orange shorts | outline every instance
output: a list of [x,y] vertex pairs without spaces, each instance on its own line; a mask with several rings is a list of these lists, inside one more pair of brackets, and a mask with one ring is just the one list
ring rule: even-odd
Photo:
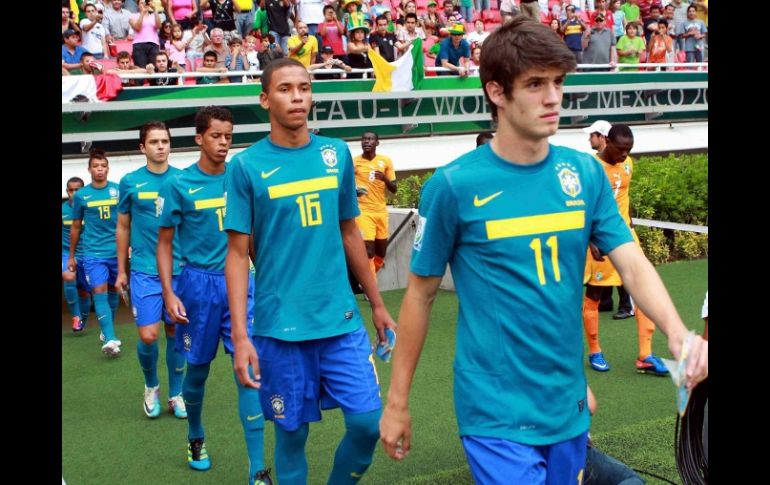
[[386,212],[379,213],[369,212],[362,212],[356,219],[356,223],[361,231],[363,239],[366,241],[372,241],[376,239],[388,239],[388,213]]
[[[623,284],[619,274],[614,267],[609,258],[605,255],[603,261],[596,261],[591,254],[589,249],[587,255],[584,277],[584,283],[594,286],[620,286]],[[637,245],[639,245],[639,240],[633,228],[631,228],[631,233]]]

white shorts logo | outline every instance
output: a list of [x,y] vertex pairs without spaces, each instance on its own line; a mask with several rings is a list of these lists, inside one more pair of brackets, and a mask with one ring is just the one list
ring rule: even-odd
[[413,247],[415,251],[420,251],[422,247],[423,238],[424,232],[425,227],[427,223],[427,219],[423,216],[419,216],[414,240]]

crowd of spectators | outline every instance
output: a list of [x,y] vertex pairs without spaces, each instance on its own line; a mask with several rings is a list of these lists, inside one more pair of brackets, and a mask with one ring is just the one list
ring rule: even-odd
[[[615,64],[678,62],[703,62],[707,56],[708,0],[430,0],[103,0],[90,1],[62,0],[62,75],[113,72],[119,74],[204,72],[212,74],[188,80],[198,84],[256,81],[260,70],[279,57],[290,56],[308,67],[317,79],[361,78],[364,74],[350,70],[371,68],[369,53],[374,50],[390,63],[407,53],[417,39],[421,39],[425,67],[439,67],[438,73],[429,69],[426,75],[477,75],[482,43],[493,29],[515,15],[528,15],[551,27],[574,52],[579,64],[611,65],[592,70],[613,70]],[[179,77],[138,79],[122,79],[125,86],[144,84],[159,85],[183,83]],[[238,75],[221,75],[236,70]]]

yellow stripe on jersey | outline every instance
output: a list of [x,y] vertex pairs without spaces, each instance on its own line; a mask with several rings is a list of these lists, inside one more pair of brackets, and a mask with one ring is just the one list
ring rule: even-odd
[[487,236],[489,240],[523,236],[564,231],[584,228],[585,224],[585,211],[576,211],[553,213],[541,215],[486,221]]
[[336,176],[327,176],[276,185],[268,187],[269,197],[273,199],[290,196],[330,189],[334,189],[338,188],[338,180]]
[[225,200],[223,196],[219,198],[203,199],[197,200],[193,203],[196,210],[200,210],[214,208],[225,207]]
[[158,192],[138,192],[138,197],[140,200],[157,199],[158,195]]
[[72,220],[68,220],[66,221],[62,221],[63,225],[68,226],[73,224],[73,221]]
[[115,205],[119,204],[118,203],[117,199],[110,199],[106,200],[100,200],[92,201],[87,203],[87,207],[111,206]]

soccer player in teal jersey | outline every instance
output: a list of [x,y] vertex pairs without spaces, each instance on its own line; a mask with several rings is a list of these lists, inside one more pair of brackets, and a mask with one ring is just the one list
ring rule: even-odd
[[[114,319],[120,297],[114,285],[117,274],[116,237],[117,206],[119,197],[118,184],[108,181],[109,163],[104,151],[100,149],[92,149],[89,156],[88,169],[92,179],[91,183],[75,193],[73,205],[73,220],[70,237],[68,269],[73,272],[78,264],[75,255],[80,242],[82,247],[82,262],[86,279],[92,290],[95,311],[105,341],[101,351],[109,356],[119,356],[121,342],[117,339],[114,328]],[[83,231],[81,240],[81,229],[85,225],[88,229]]]
[[[231,112],[224,107],[208,106],[199,110],[195,118],[196,142],[201,148],[199,161],[176,174],[163,185],[158,202],[158,213],[160,218],[157,257],[165,305],[172,319],[178,323],[176,330],[176,349],[184,353],[187,361],[187,370],[183,384],[183,393],[188,415],[188,465],[195,470],[208,470],[211,466],[205,443],[205,435],[201,419],[205,385],[211,362],[214,358],[221,338],[227,353],[232,355],[231,326],[224,272],[227,236],[224,231],[226,158],[232,142],[233,120]],[[264,464],[264,418],[257,390],[241,385],[236,378],[240,419],[243,426],[249,459],[249,485],[268,485],[272,483]],[[172,240],[178,231],[184,268],[175,289],[172,278]],[[254,301],[249,297],[249,315]]]
[[[233,158],[228,169],[225,228],[228,232],[226,276],[232,318],[235,370],[242,384],[258,388],[266,418],[274,422],[276,471],[280,484],[306,484],[308,471],[305,448],[310,423],[321,419],[321,409],[341,407],[347,430],[337,450],[328,483],[338,485],[358,482],[370,465],[377,440],[381,401],[371,345],[347,278],[346,259],[370,301],[378,337],[383,341],[385,328],[395,327],[378,291],[355,218],[359,213],[356,195],[353,161],[344,141],[309,134],[307,120],[312,101],[310,75],[296,60],[280,59],[272,62],[262,73],[260,103],[269,113],[271,134]],[[252,232],[254,255],[254,320],[251,340],[247,328],[248,259]]]
[[[71,177],[66,184],[68,199],[62,203],[62,275],[65,297],[72,319],[72,332],[81,332],[85,327],[91,303],[90,294],[90,289],[86,281],[82,264],[78,264],[76,271],[70,271],[68,267],[70,240],[70,231],[72,224],[73,194],[84,186],[84,181],[78,177]],[[77,247],[76,252],[76,258],[81,257],[82,253]]]
[[[448,262],[451,269],[459,301],[454,378],[454,399],[459,432],[475,482],[487,484],[579,484],[585,467],[586,439],[590,421],[586,399],[581,316],[582,286],[587,247],[590,240],[611,258],[635,300],[667,336],[671,353],[678,359],[688,334],[657,273],[634,242],[618,211],[605,173],[590,155],[548,144],[548,138],[557,132],[565,75],[576,68],[573,53],[545,26],[520,15],[491,34],[482,46],[481,82],[498,128],[493,140],[436,171],[423,188],[408,284],[399,315],[399,345],[394,352],[391,384],[380,427],[385,451],[391,458],[402,460],[411,450],[412,432],[408,401],[412,379],[427,333],[431,306]],[[689,344],[688,385],[690,389],[708,374],[708,345],[698,336]]]
[[[129,244],[131,248],[131,304],[139,335],[137,346],[137,355],[145,380],[143,408],[149,419],[160,416],[159,385],[157,366],[159,352],[157,343],[161,320],[165,320],[166,348],[166,362],[169,379],[168,410],[178,418],[183,419],[187,417],[181,390],[185,363],[183,355],[174,349],[174,322],[163,314],[162,290],[157,268],[156,254],[159,222],[157,215],[157,197],[162,184],[180,170],[168,165],[171,143],[170,132],[162,121],[148,121],[139,130],[139,148],[146,156],[146,165],[126,175],[121,179],[117,231],[118,275],[114,286],[120,291],[125,292],[128,282]],[[182,269],[178,238],[173,241],[173,275],[178,275]]]

